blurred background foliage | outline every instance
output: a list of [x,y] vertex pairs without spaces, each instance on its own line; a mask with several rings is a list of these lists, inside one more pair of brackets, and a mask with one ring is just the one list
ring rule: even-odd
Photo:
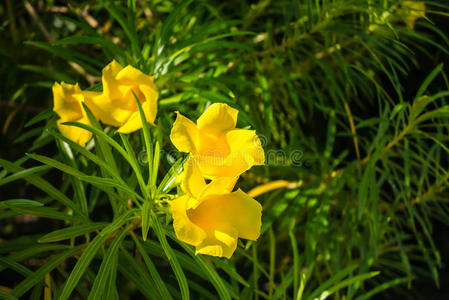
[[[114,58],[123,65],[130,64],[154,76],[160,95],[158,119],[153,138],[159,142],[162,148],[158,181],[162,184],[180,154],[175,152],[168,138],[176,110],[195,120],[211,102],[225,102],[239,110],[239,127],[253,127],[261,136],[267,156],[267,166],[254,168],[242,176],[241,187],[257,196],[264,209],[262,234],[257,243],[243,241],[231,261],[193,256],[191,247],[178,244],[170,235],[171,228],[163,216],[164,206],[159,211],[172,248],[183,270],[192,299],[304,299],[366,299],[372,297],[391,299],[443,299],[449,296],[449,258],[448,151],[449,83],[447,76],[449,40],[448,4],[444,1],[363,0],[162,1],[105,1],[7,0],[0,3],[0,48],[1,200],[30,199],[46,205],[52,211],[0,202],[0,297],[23,296],[32,299],[59,297],[66,299],[72,290],[75,298],[94,297],[104,290],[103,299],[144,297],[162,300],[165,290],[174,298],[186,298],[181,274],[171,268],[165,253],[154,232],[145,243],[135,222],[113,223],[120,228],[92,254],[92,262],[80,271],[83,249],[94,242],[101,227],[98,223],[85,232],[71,233],[69,242],[42,236],[59,229],[82,224],[72,209],[52,200],[61,196],[42,183],[43,179],[74,202],[86,198],[91,222],[115,222],[107,194],[95,184],[81,180],[53,161],[24,154],[37,153],[68,164],[84,174],[99,176],[98,167],[77,149],[65,144],[55,129],[56,117],[52,112],[51,87],[54,81],[78,82],[82,88],[101,90],[101,69]],[[124,158],[113,152],[120,174],[131,190],[137,190],[136,177]],[[145,146],[138,132],[130,138],[142,170],[146,165],[141,156]],[[111,259],[113,251],[119,254],[105,276],[101,260]],[[116,142],[121,140],[106,127],[106,131]],[[87,149],[98,154],[92,142]]]

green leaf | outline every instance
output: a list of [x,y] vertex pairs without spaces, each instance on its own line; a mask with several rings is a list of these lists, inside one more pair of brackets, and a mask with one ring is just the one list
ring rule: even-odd
[[47,51],[55,55],[63,58],[68,61],[72,61],[78,64],[82,67],[86,69],[86,71],[94,75],[101,75],[97,68],[91,66],[93,65],[97,67],[100,67],[104,64],[93,58],[91,56],[85,55],[73,50],[57,46],[54,46],[43,42],[27,41],[23,42],[27,45],[34,46]]
[[[43,191],[66,206],[70,208],[75,212],[87,220],[87,216],[83,214],[77,206],[70,199],[57,189],[45,180],[39,176],[30,174],[24,177],[24,179]],[[25,169],[15,164],[5,160],[0,159],[0,165],[10,172],[17,173],[25,170]]]
[[54,231],[45,235],[38,240],[39,243],[55,242],[72,238],[92,232],[104,228],[109,223],[87,223],[89,224],[78,225]]
[[116,56],[124,57],[125,56],[125,52],[118,46],[114,43],[108,39],[102,36],[97,37],[87,36],[70,36],[72,37],[67,37],[59,40],[53,43],[53,45],[76,44],[90,44],[94,45],[101,46],[102,49],[109,49]]
[[152,201],[152,199],[149,193],[149,191],[144,181],[142,173],[140,169],[139,164],[135,155],[132,147],[129,141],[127,136],[121,133],[120,132],[120,136],[127,152],[128,161],[130,164],[133,170],[139,184],[142,193],[145,199],[145,201]]
[[140,118],[141,120],[144,137],[145,147],[146,150],[149,169],[149,180],[151,180],[152,165],[153,159],[151,136],[150,128],[140,102],[140,101],[133,90],[132,89],[132,93],[137,104],[139,111]]
[[53,269],[57,267],[66,260],[71,257],[86,245],[80,245],[70,249],[59,254],[47,261],[45,265],[40,268],[31,275],[29,276],[18,285],[14,288],[11,294],[17,297],[21,297],[24,294],[35,285],[44,279],[45,275],[52,271]]
[[188,285],[187,280],[183,272],[178,260],[168,242],[166,238],[165,233],[156,215],[152,212],[151,217],[153,228],[164,251],[168,259],[177,279],[180,288],[182,299],[185,300],[190,299],[189,289]]
[[[96,186],[100,189],[107,191],[107,187],[115,187],[118,189],[128,193],[131,196],[144,202],[144,198],[142,197],[133,190],[128,185],[120,183],[115,179],[101,177],[95,176],[84,176],[79,179],[90,183]],[[124,202],[127,199],[123,199]]]
[[152,205],[150,201],[145,201],[142,207],[141,213],[142,215],[142,237],[144,241],[146,241],[148,233],[150,226],[150,221],[151,211]]
[[8,200],[0,201],[0,209],[13,207],[17,206],[20,207],[24,206],[27,207],[38,207],[43,206],[43,204],[37,201],[30,200],[24,199],[10,199],[12,200]]
[[34,273],[31,270],[24,266],[18,263],[12,259],[7,257],[4,257],[0,256],[0,265],[1,265],[6,268],[8,268],[15,271],[20,274],[26,277]]
[[368,292],[363,295],[356,298],[355,300],[363,300],[370,299],[376,294],[397,285],[399,285],[410,281],[414,278],[410,276],[411,277],[407,277],[394,279],[390,281],[385,282],[377,286]]
[[185,162],[186,162],[188,157],[184,158],[179,158],[173,165],[162,180],[157,189],[156,194],[156,195],[160,195],[166,193],[167,193],[172,190],[175,186],[179,184],[179,177],[180,177],[183,170],[183,166]]
[[52,169],[47,166],[37,166],[39,167],[34,167],[27,169],[23,169],[20,171],[16,172],[13,174],[0,180],[0,186],[16,180],[21,179],[28,176],[36,173],[42,171],[46,171],[50,169]]
[[161,299],[165,299],[169,300],[172,299],[172,298],[165,284],[159,274],[159,273],[150,258],[140,242],[137,237],[133,234],[132,233],[132,237],[136,245],[138,250],[141,254],[143,258],[149,272],[153,280],[160,295]]
[[[127,193],[135,199],[140,199],[138,200],[144,201],[144,199],[127,185],[120,182],[115,179],[101,177],[95,176],[84,176],[79,178],[82,180],[92,184],[96,186],[100,189],[107,191],[107,187],[114,187]],[[123,199],[124,202],[127,199]]]
[[104,257],[103,256],[103,261],[97,274],[90,293],[88,299],[101,299],[104,294],[104,290],[106,285],[106,281],[110,278],[111,274],[111,265],[113,264],[113,260],[117,258],[119,247],[123,241],[127,234],[131,228],[129,225],[125,230],[122,231],[118,237],[116,237],[109,247]]
[[166,233],[175,241],[188,253],[190,254],[195,261],[204,271],[208,279],[213,285],[216,289],[221,300],[222,299],[231,300],[231,297],[226,286],[221,278],[210,263],[201,255],[196,255],[194,250],[189,246],[180,241],[170,233]]
[[5,300],[16,300],[19,299],[14,296],[4,291],[0,290],[0,299]]
[[131,43],[131,47],[133,55],[138,60],[142,58],[141,50],[139,46],[139,43],[137,34],[134,23],[131,27],[129,24],[121,13],[117,8],[112,2],[107,2],[104,6],[115,20],[118,22],[123,29],[126,35],[129,39]]
[[131,214],[135,212],[134,210],[130,210],[125,214],[121,216],[115,220],[109,225],[105,228],[89,243],[86,249],[81,256],[66,281],[56,299],[60,300],[64,300],[68,299],[84,273],[93,259],[95,255],[108,237],[116,230],[120,227],[126,222],[127,222]]
[[32,215],[44,218],[54,219],[59,220],[63,220],[73,222],[77,220],[80,221],[79,216],[75,216],[71,215],[61,212],[57,211],[57,209],[48,207],[38,207],[34,208],[26,207],[15,206],[13,207],[9,207],[13,210],[23,215],[29,214],[27,215]]
[[441,64],[440,64],[432,70],[433,71],[429,74],[421,85],[415,97],[416,98],[418,98],[424,94],[430,84],[442,70],[444,65],[442,62]]
[[73,176],[78,177],[87,176],[84,173],[74,168],[56,160],[48,157],[36,154],[28,153],[26,153],[27,156],[42,163],[50,166],[60,170],[65,173],[69,174]]

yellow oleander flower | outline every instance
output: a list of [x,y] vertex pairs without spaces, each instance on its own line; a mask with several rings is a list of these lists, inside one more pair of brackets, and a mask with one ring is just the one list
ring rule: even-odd
[[83,146],[91,139],[92,133],[84,129],[72,126],[62,125],[65,122],[78,122],[89,125],[91,124],[82,105],[83,101],[90,108],[92,99],[100,94],[95,92],[83,91],[79,88],[78,84],[73,85],[62,82],[61,84],[55,83],[52,88],[53,93],[54,105],[53,110],[58,114],[60,118],[57,122],[58,128],[62,134],[71,140]]
[[402,15],[403,15],[404,21],[409,29],[413,29],[415,24],[416,20],[420,18],[425,17],[425,13],[426,7],[424,2],[410,1],[405,1],[402,3],[403,7],[401,11]]
[[113,126],[119,127],[118,132],[125,133],[129,133],[142,128],[142,124],[138,107],[132,91],[134,92],[141,103],[146,119],[149,123],[154,124],[157,112],[157,105],[158,93],[154,84],[152,76],[149,76],[131,66],[123,67],[114,60],[102,70],[102,76],[103,92],[101,96],[93,98],[94,106],[92,112],[104,123]]
[[254,130],[239,129],[235,128],[237,120],[238,111],[223,103],[215,103],[210,106],[198,119],[196,124],[190,120],[178,113],[171,132],[170,137],[173,144],[179,151],[184,152],[191,153],[191,156],[195,161],[204,177],[211,179],[218,177],[234,177],[238,176],[255,165],[263,165],[265,160],[264,152],[260,140]]
[[174,200],[169,202],[172,210],[173,224],[176,235],[179,240],[196,247],[196,253],[205,254],[214,256],[230,258],[236,249],[238,237],[255,241],[260,234],[262,207],[258,202],[239,189],[233,193],[232,190],[238,177],[226,177],[214,179],[207,185],[199,169],[192,158],[185,165],[182,181],[182,187],[186,194]]

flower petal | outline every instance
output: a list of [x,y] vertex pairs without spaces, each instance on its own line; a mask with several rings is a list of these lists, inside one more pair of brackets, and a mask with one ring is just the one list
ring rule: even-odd
[[236,249],[237,247],[238,231],[230,225],[229,228],[218,230],[214,230],[213,235],[206,238],[203,242],[196,246],[196,254],[203,254],[215,256],[220,257],[230,258]]
[[215,231],[224,228],[228,228],[231,226],[237,230],[239,236],[246,239],[255,240],[259,237],[261,224],[261,214],[262,208],[260,204],[255,200],[239,189],[238,191],[229,194],[219,195],[212,195],[202,199],[200,204],[194,209],[188,210],[187,214],[191,221],[206,232],[211,237]]
[[142,104],[142,108],[146,117],[146,120],[153,125],[156,118],[158,107],[157,108],[158,93],[154,85],[153,83],[150,87],[150,85],[139,85],[139,88],[143,95],[146,101]]
[[259,138],[254,130],[236,129],[230,131],[226,133],[226,138],[230,146],[231,151],[231,155],[239,153],[244,154],[242,156],[250,168],[254,165],[264,165],[265,158],[264,151],[262,147],[261,142]]
[[191,157],[184,163],[184,171],[182,177],[182,188],[190,197],[199,198],[200,192],[206,187],[206,183],[200,171],[195,162]]
[[244,154],[239,152],[234,154],[231,153],[228,157],[224,158],[219,156],[211,156],[193,155],[204,177],[210,179],[214,179],[220,177],[237,177],[250,168],[244,158]]
[[238,177],[219,177],[215,179],[214,179],[201,190],[198,198],[201,199],[208,197],[206,196],[215,195],[221,195],[231,193],[238,179]]
[[[93,134],[89,131],[75,126],[60,124],[65,122],[67,121],[60,119],[57,121],[57,125],[60,132],[66,137],[84,147],[87,142],[91,139],[92,135]],[[90,125],[90,122],[85,118],[77,120],[72,120],[74,121],[89,125]]]
[[186,213],[187,206],[190,198],[187,194],[169,202],[170,207],[171,205],[173,220],[173,224],[174,230],[176,235],[179,240],[191,245],[196,246],[202,243],[207,237],[206,232],[196,225],[190,221]]
[[81,90],[78,85],[67,84],[63,82],[61,84],[55,83],[52,88],[54,105],[53,109],[59,116],[64,122],[69,121],[74,121],[82,117],[82,111],[80,103],[83,99],[81,92]]
[[102,69],[102,75],[103,93],[106,95],[110,95],[111,93],[115,93],[117,89],[117,87],[115,83],[116,81],[116,77],[118,74],[123,68],[119,63],[114,60]]
[[121,82],[122,84],[127,85],[133,86],[140,85],[146,85],[150,86],[153,90],[156,90],[156,88],[153,81],[154,80],[154,76],[149,76],[146,74],[130,65],[129,65],[124,68],[120,70],[117,74],[115,79]]
[[[142,128],[141,116],[139,111],[135,111],[137,112],[133,112],[126,122],[117,130],[117,132],[124,133],[129,133],[133,132]],[[142,103],[142,109],[144,112],[145,116],[148,122],[148,119],[149,109],[147,108],[151,105],[147,102]]]
[[190,120],[182,115],[177,111],[177,117],[174,123],[170,134],[170,138],[175,147],[181,152],[190,152],[197,153],[197,146],[199,142],[199,132],[195,124]]
[[197,121],[198,129],[218,136],[228,130],[234,129],[236,125],[237,120],[238,110],[235,109],[226,104],[222,103],[214,103],[199,117]]

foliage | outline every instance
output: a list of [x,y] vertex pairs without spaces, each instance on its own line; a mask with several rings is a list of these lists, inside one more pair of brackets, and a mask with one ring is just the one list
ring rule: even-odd
[[[16,2],[8,0],[1,7],[2,21],[0,33],[4,45],[0,48],[3,132],[0,165],[1,200],[0,205],[0,299],[53,297],[66,300],[72,295],[93,299],[125,299],[140,295],[150,299],[271,299],[322,299],[326,298],[365,299],[375,296],[406,295],[412,299],[416,280],[431,277],[436,289],[440,284],[439,271],[444,261],[434,240],[435,224],[448,225],[448,107],[449,85],[442,62],[447,60],[449,42],[444,31],[448,6],[443,1],[425,2],[426,14],[411,21],[407,1],[387,0],[260,1],[254,4],[241,1],[83,1],[66,5],[50,0]],[[239,109],[239,128],[251,127],[259,133],[266,152],[266,165],[243,175],[239,185],[255,197],[263,206],[262,235],[257,242],[244,241],[230,260],[195,255],[192,247],[177,240],[173,233],[167,201],[177,192],[184,156],[174,150],[168,137],[177,111],[195,120],[212,102],[223,102]],[[71,123],[91,131],[96,139],[84,148],[62,136],[56,129],[56,115],[52,112],[50,88],[54,81],[79,82],[82,88],[100,91],[99,75],[102,67],[113,59],[154,75],[160,98],[156,126],[128,135],[114,133],[90,116],[92,126]]]

